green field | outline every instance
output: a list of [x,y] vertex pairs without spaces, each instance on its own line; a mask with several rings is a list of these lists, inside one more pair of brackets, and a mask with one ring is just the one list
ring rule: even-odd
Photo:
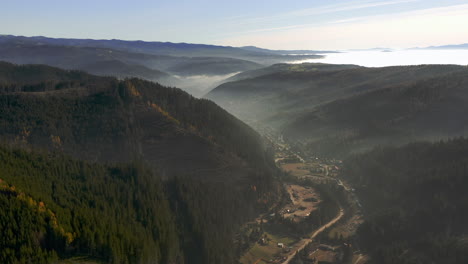
[[[241,263],[246,264],[254,264],[257,260],[262,259],[268,260],[273,259],[277,256],[281,254],[282,249],[277,246],[278,243],[283,243],[287,247],[291,246],[298,241],[296,239],[291,237],[272,234],[267,232],[264,234],[268,237],[269,241],[267,245],[261,245],[257,242],[241,259]],[[257,264],[264,263],[262,262],[258,262]]]

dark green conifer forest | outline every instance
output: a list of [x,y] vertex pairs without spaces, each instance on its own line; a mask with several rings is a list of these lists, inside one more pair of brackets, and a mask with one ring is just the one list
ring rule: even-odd
[[360,227],[358,234],[359,239],[364,248],[371,254],[374,263],[466,263],[468,259],[468,231],[466,223],[468,222],[468,200],[466,193],[468,182],[468,140],[463,138],[433,143],[413,143],[399,148],[383,147],[377,148],[368,153],[354,156],[346,161],[343,176],[355,184],[357,193],[362,203],[366,219],[365,223]]

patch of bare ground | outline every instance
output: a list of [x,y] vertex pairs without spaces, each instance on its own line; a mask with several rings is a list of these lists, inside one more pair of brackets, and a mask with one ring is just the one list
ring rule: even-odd
[[289,193],[292,203],[285,206],[282,212],[285,218],[293,218],[297,222],[298,222],[309,216],[312,211],[317,210],[320,201],[320,197],[314,189],[310,187],[306,187],[298,185],[286,185],[287,192]]

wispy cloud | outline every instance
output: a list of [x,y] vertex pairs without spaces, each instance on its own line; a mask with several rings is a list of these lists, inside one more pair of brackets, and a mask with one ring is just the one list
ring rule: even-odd
[[468,28],[463,25],[468,25],[468,3],[441,7],[435,7],[409,11],[389,13],[378,15],[358,16],[318,23],[290,25],[291,29],[284,30],[280,28],[275,31],[275,27],[268,28],[269,32],[259,33],[246,33],[227,38],[217,43],[241,46],[249,44],[271,48],[310,49],[334,49],[367,48],[381,46],[399,48],[430,45],[439,45],[468,42]]
[[262,23],[276,22],[280,20],[287,20],[297,18],[326,14],[348,11],[365,9],[379,7],[394,5],[411,3],[423,1],[421,0],[400,0],[378,1],[361,1],[352,1],[345,3],[336,4],[298,10],[272,15],[271,16],[255,17],[246,18],[240,21],[238,21],[237,25],[255,24]]
[[[312,23],[307,23],[295,24],[287,26],[277,27],[270,27],[234,32],[227,32],[218,36],[220,37],[225,36],[248,35],[248,34],[265,32],[280,31],[303,28],[324,26],[338,24],[348,24],[357,23],[370,20],[396,18],[406,16],[416,16],[425,14],[442,15],[448,12],[452,14],[455,13],[466,12],[466,8],[467,4],[459,4],[443,7],[430,8],[408,11],[403,11],[396,13],[392,13],[377,15],[357,16],[344,19],[325,21],[320,21]],[[289,17],[321,14],[352,10],[373,7],[391,5],[422,1],[420,0],[393,0],[395,1],[375,2],[371,2],[355,1],[344,4],[339,4],[326,6],[319,8],[308,9],[295,12],[290,12],[280,16],[284,18]],[[257,18],[255,19],[260,20],[261,18]],[[278,14],[276,18],[280,17]],[[268,17],[265,17],[261,19],[265,19]],[[273,16],[268,18],[274,18]]]
[[[246,17],[246,16],[237,17],[237,19],[227,18],[225,21],[233,26],[248,26],[252,28],[248,30],[225,32],[216,37],[221,37],[241,35],[266,32],[280,31],[315,26],[319,25],[349,23],[359,21],[366,17],[355,17],[333,21],[319,21],[308,23],[294,24],[294,19],[299,18],[310,17],[323,14],[328,14],[356,10],[409,3],[418,2],[423,0],[395,0],[381,1],[369,0],[365,1],[361,0],[356,0],[338,4],[328,5],[312,8],[297,10],[278,14],[270,16],[258,17]],[[285,24],[290,24],[287,26],[273,26],[278,23]]]
[[379,7],[393,5],[403,4],[416,2],[420,2],[422,0],[394,0],[392,1],[354,1],[342,4],[331,5],[322,7],[301,10],[284,14],[284,16],[290,17],[307,16],[322,14],[332,13],[339,12],[357,10],[362,9]]
[[364,20],[367,17],[353,17],[353,18],[338,20],[332,21],[327,24],[342,24],[355,22]]
[[[417,10],[389,14],[373,15],[353,17],[348,19],[339,20],[333,21],[327,24],[348,24],[357,23],[365,21],[373,21],[385,19],[390,19],[397,20],[406,17],[431,16],[435,19],[442,16],[449,16],[466,15],[468,8],[468,4],[458,4],[460,5],[455,5],[443,7],[429,8]],[[304,27],[311,25],[304,24]]]

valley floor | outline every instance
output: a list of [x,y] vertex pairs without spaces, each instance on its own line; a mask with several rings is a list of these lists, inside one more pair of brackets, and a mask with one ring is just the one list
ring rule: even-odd
[[[292,182],[285,182],[284,187],[291,200],[275,212],[260,216],[256,222],[263,226],[267,226],[263,228],[261,238],[250,247],[241,258],[240,263],[245,264],[280,263],[285,264],[294,263],[293,258],[303,250],[307,252],[309,263],[316,263],[320,262],[329,263],[336,263],[342,253],[336,243],[329,245],[322,241],[316,241],[318,236],[352,238],[362,220],[360,213],[343,207],[339,204],[339,211],[334,218],[315,229],[307,235],[299,236],[291,232],[286,226],[282,227],[277,225],[273,228],[268,228],[267,223],[275,217],[275,213],[279,213],[282,217],[300,225],[305,225],[304,220],[317,209],[322,201],[319,192],[312,187]],[[283,142],[277,147],[275,160],[281,169],[297,180],[308,180],[320,182],[326,181],[336,185],[342,186],[348,195],[349,202],[361,206],[352,188],[342,181],[335,177],[339,169],[340,161],[322,160],[312,157],[302,157],[298,152],[293,152],[287,144]],[[353,255],[347,263],[354,264],[363,264],[367,262],[368,257],[359,253],[355,245]]]

